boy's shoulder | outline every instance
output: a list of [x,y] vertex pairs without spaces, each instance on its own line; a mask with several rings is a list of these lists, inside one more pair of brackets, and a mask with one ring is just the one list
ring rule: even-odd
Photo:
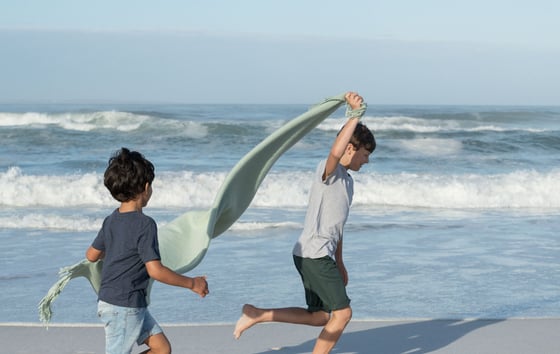
[[110,214],[105,218],[105,222],[110,221],[118,221],[116,220],[125,221],[131,221],[143,223],[156,224],[155,220],[150,216],[138,211],[120,213],[118,207]]

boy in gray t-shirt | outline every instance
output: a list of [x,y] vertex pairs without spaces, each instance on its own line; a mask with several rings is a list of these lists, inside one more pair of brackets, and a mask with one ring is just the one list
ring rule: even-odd
[[324,326],[316,342],[313,353],[329,353],[337,342],[352,315],[349,298],[346,293],[348,278],[342,255],[343,229],[347,219],[353,196],[353,180],[347,170],[358,171],[362,165],[369,162],[369,155],[374,151],[376,144],[372,132],[363,124],[358,121],[365,112],[366,107],[362,97],[353,92],[349,92],[344,96],[350,109],[347,113],[348,120],[336,137],[326,160],[320,162],[313,179],[304,228],[293,250],[294,263],[301,276],[305,291],[308,308],[296,308],[262,309],[249,304],[243,306],[242,315],[237,322],[234,332],[235,338],[239,338],[244,331],[258,323],[270,321],[319,326]]

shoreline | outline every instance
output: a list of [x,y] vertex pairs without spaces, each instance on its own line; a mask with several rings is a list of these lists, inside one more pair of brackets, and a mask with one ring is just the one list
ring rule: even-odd
[[[394,318],[357,319],[352,319],[350,323],[370,323],[411,322],[434,321],[460,322],[479,321],[483,321],[538,320],[556,320],[560,321],[560,317],[513,317],[503,318],[495,317],[463,317],[465,318],[446,317],[440,318],[408,317],[402,318],[396,317]],[[33,322],[29,322],[23,321],[19,322],[15,321],[7,321],[5,322],[0,322],[0,327],[59,327],[63,328],[84,327],[102,327],[103,323],[93,322],[51,322],[47,325],[39,321]],[[227,326],[235,326],[235,322],[158,322],[160,326],[169,327],[204,327]],[[273,323],[261,323],[267,325]]]
[[[525,354],[531,353],[544,354],[560,353],[560,341],[556,341],[557,331],[560,326],[560,318],[510,318],[506,319],[410,319],[351,321],[332,353],[386,354],[399,353],[434,353]],[[197,324],[187,323],[183,324],[161,324],[171,343],[174,353],[255,354],[296,354],[310,353],[321,327],[273,323],[260,324],[249,329],[236,341],[233,336],[234,323]],[[0,340],[3,344],[3,351],[14,354],[58,353],[95,354],[104,352],[104,332],[101,324],[78,323],[50,323],[48,329],[41,323],[0,323]],[[134,353],[139,353],[147,347],[135,347]]]

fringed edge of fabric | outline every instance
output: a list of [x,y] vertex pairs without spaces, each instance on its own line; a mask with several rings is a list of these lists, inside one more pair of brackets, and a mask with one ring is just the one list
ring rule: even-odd
[[89,261],[85,260],[71,266],[64,267],[59,270],[59,280],[50,288],[48,292],[38,304],[39,315],[40,319],[48,328],[48,324],[52,317],[52,304],[62,291],[70,280],[76,277],[83,276],[84,272],[83,268],[88,266]]

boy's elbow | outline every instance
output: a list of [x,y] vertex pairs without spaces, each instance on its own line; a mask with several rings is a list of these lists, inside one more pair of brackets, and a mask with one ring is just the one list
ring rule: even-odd
[[150,261],[146,263],[145,264],[149,277],[155,280],[162,281],[163,275],[163,266],[159,260],[153,260],[155,261]]
[[87,260],[91,262],[95,262],[103,258],[104,253],[101,251],[94,249],[96,248],[90,247],[89,247],[85,255]]

